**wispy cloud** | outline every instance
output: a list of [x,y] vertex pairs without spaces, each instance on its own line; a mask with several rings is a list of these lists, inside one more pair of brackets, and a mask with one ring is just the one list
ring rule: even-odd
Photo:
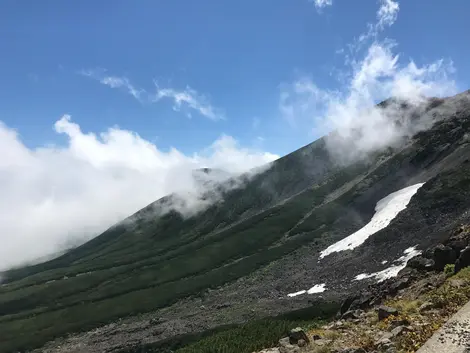
[[380,0],[380,6],[376,14],[376,23],[367,23],[367,31],[359,36],[357,40],[356,40],[349,46],[351,51],[357,51],[365,43],[370,39],[376,39],[379,34],[387,28],[393,25],[397,19],[399,10],[400,9],[398,1],[390,0]]
[[173,100],[174,104],[172,109],[179,111],[185,106],[196,111],[200,114],[212,120],[218,120],[225,119],[224,114],[210,104],[209,100],[205,96],[200,94],[195,90],[187,86],[184,90],[180,91],[169,88],[160,88],[157,83],[155,83],[157,90],[152,101],[157,102],[165,98]]
[[107,77],[103,77],[100,81],[101,83],[108,86],[112,88],[118,88],[122,87],[126,89],[127,89],[128,93],[141,102],[142,98],[142,94],[145,94],[145,91],[136,89],[129,81],[128,79],[124,77],[106,76]]
[[310,76],[301,77],[293,82],[281,85],[280,100],[280,111],[290,123],[300,121],[314,126],[317,131],[316,135],[323,135],[331,131],[335,131],[327,140],[331,151],[337,156],[348,160],[363,156],[369,152],[392,144],[412,132],[406,123],[399,126],[395,123],[395,119],[403,117],[403,110],[392,106],[386,110],[375,108],[375,104],[390,97],[394,97],[416,105],[423,101],[423,97],[452,95],[458,91],[453,76],[455,69],[451,60],[441,58],[428,64],[419,65],[411,59],[405,60],[395,53],[396,43],[388,39],[379,41],[377,37],[379,32],[396,21],[399,8],[397,1],[383,0],[377,13],[377,23],[368,26],[368,30],[362,38],[362,44],[368,45],[367,50],[346,63],[346,68],[341,70],[344,81],[338,90],[331,90],[318,86]]
[[[151,93],[142,88],[138,88],[130,82],[127,77],[108,75],[105,69],[97,69],[93,70],[82,70],[78,73],[82,75],[96,80],[102,84],[115,89],[123,89],[134,98],[140,102],[156,103],[165,98],[173,100],[173,110],[180,111],[185,107],[196,111],[201,115],[213,120],[220,120],[225,119],[223,112],[213,106],[205,95],[199,93],[195,90],[188,86],[182,90],[178,90],[171,88],[161,88],[155,83],[156,89],[156,93]],[[185,112],[190,118],[192,113]]]
[[94,79],[107,86],[111,88],[115,88],[122,89],[126,90],[129,94],[142,103],[144,101],[146,93],[144,89],[138,89],[130,83],[129,79],[125,77],[121,77],[113,76],[106,75],[106,70],[102,69],[96,69],[94,70],[81,70],[79,73],[84,76]]
[[332,5],[333,0],[309,0],[309,1],[314,3],[315,7],[320,11],[324,8]]

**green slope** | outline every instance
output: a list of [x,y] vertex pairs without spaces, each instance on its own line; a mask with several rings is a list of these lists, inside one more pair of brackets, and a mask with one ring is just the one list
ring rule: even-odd
[[[158,200],[89,242],[56,259],[37,265],[10,271],[5,274],[7,284],[0,287],[0,351],[14,351],[39,346],[52,339],[73,332],[87,330],[120,318],[150,311],[167,306],[185,297],[194,296],[250,274],[306,244],[329,245],[348,231],[360,228],[366,219],[372,215],[376,201],[406,183],[404,176],[412,176],[442,160],[455,150],[455,146],[442,147],[445,141],[458,141],[468,129],[469,121],[438,125],[434,130],[418,135],[410,146],[401,150],[387,150],[370,157],[366,161],[345,167],[336,165],[330,159],[323,138],[278,160],[268,169],[252,177],[245,176],[243,186],[223,193],[223,202],[216,203],[197,215],[185,219],[174,211],[158,216],[157,210],[170,201],[172,196]],[[348,213],[347,209],[354,209],[358,218]],[[462,127],[456,131],[456,124]]]

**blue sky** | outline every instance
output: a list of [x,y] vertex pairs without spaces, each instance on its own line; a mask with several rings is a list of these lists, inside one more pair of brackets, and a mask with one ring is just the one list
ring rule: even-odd
[[[0,269],[34,259],[88,239],[164,195],[177,193],[186,199],[186,205],[173,205],[184,214],[192,214],[208,204],[199,198],[204,189],[192,176],[198,167],[217,167],[229,173],[239,173],[272,161],[335,129],[339,133],[328,144],[329,151],[342,160],[357,157],[397,141],[397,137],[409,134],[390,123],[390,114],[369,107],[391,96],[418,102],[425,96],[446,96],[468,89],[470,47],[468,43],[470,2],[463,0],[444,1],[352,0],[226,0],[57,1],[23,1],[5,0],[0,2],[0,196]],[[350,133],[359,129],[361,136]]]
[[[87,132],[101,132],[114,125],[134,131],[163,149],[173,146],[186,153],[198,152],[223,133],[233,136],[244,145],[259,147],[280,155],[288,153],[318,136],[313,123],[305,122],[295,127],[287,121],[279,110],[280,83],[293,81],[301,75],[310,75],[319,87],[336,90],[341,84],[331,72],[344,68],[344,56],[336,53],[366,30],[367,23],[374,21],[379,4],[376,0],[356,1],[337,0],[320,10],[309,0],[201,1],[97,1],[66,2],[49,0],[38,2],[7,1],[0,3],[0,50],[2,54],[0,119],[9,127],[17,129],[26,145],[34,147],[49,143],[64,143],[64,139],[55,133],[52,126],[65,112]],[[467,64],[470,52],[467,35],[470,31],[466,15],[470,10],[470,3],[460,0],[445,1],[401,1],[399,15],[394,25],[384,31],[380,36],[392,38],[398,43],[395,51],[404,59],[411,57],[418,63],[427,63],[442,58],[452,58],[462,88],[467,88],[470,72]],[[174,112],[172,101],[164,100],[152,104],[139,102],[122,90],[111,89],[77,73],[83,70],[107,69],[107,75],[127,78],[134,86],[155,92],[154,79],[163,87],[182,92],[188,85],[224,114],[226,120],[214,121],[189,108]]]

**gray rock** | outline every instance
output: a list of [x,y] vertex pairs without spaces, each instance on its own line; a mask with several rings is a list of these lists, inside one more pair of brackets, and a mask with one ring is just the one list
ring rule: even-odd
[[259,353],[280,353],[280,351],[278,347],[274,347],[276,348],[272,348],[264,349],[258,352]]
[[425,302],[419,307],[418,311],[421,313],[434,309],[435,305],[431,302]]
[[279,347],[279,352],[282,353],[297,353],[301,351],[301,348],[295,345],[290,345],[289,343],[289,345],[281,347]]
[[326,346],[332,343],[332,341],[327,339],[321,339],[313,341],[313,344],[317,346]]
[[350,310],[346,312],[341,316],[341,319],[346,320],[353,319],[357,319],[360,317],[356,314],[356,310]]
[[307,335],[303,329],[299,327],[290,330],[289,335],[290,343],[293,344],[297,344],[300,339],[301,341],[301,339],[308,343],[310,341]]
[[391,342],[390,338],[384,337],[382,338],[376,342],[376,346],[379,348],[383,348],[387,347],[387,349],[391,346],[392,342]]
[[378,317],[379,321],[381,321],[387,318],[392,315],[397,316],[399,313],[397,309],[385,306],[380,306],[378,309]]
[[391,335],[392,333],[393,337],[396,337],[401,336],[402,334],[406,332],[411,331],[411,329],[409,327],[405,326],[399,326],[395,328],[391,331]]
[[407,267],[414,268],[418,270],[430,271],[434,269],[435,263],[433,259],[426,258],[421,255],[417,255],[408,261],[407,266]]
[[433,259],[435,263],[434,267],[435,267],[436,270],[441,271],[443,270],[446,264],[453,264],[456,260],[456,252],[451,247],[443,245],[444,244],[439,244],[432,250],[433,252]]
[[336,321],[333,325],[332,328],[340,329],[345,328],[345,324],[344,323],[342,320],[340,320]]
[[283,337],[285,338],[281,338],[278,342],[280,347],[284,347],[290,345],[290,341],[289,337]]
[[468,246],[461,252],[459,257],[455,263],[455,273],[459,272],[462,268],[470,266],[470,247]]

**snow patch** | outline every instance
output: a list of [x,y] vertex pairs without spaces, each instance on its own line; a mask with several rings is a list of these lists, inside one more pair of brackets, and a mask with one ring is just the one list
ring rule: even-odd
[[398,215],[398,213],[406,208],[412,197],[424,183],[420,183],[405,188],[390,194],[377,202],[375,209],[376,212],[370,222],[354,233],[330,246],[320,253],[320,259],[334,252],[338,252],[346,250],[352,250],[365,242],[368,237],[388,226],[393,219]]
[[383,265],[387,263],[389,261],[385,260],[380,263]]
[[369,274],[365,274],[365,273],[357,275],[354,280],[356,281],[374,277],[380,282],[393,277],[396,277],[401,270],[405,268],[408,261],[415,256],[420,255],[422,251],[416,250],[416,247],[410,247],[404,251],[404,255],[392,262],[397,263],[397,264],[390,267],[381,271]]
[[355,280],[361,280],[366,279],[370,277],[370,275],[363,273],[364,274],[360,274],[355,277]]
[[288,297],[293,297],[304,294],[307,292],[306,290],[303,290],[293,293],[288,294]]
[[326,285],[324,282],[323,284],[319,284],[315,285],[308,290],[302,290],[297,292],[291,293],[288,294],[288,297],[295,297],[306,293],[311,294],[321,293],[325,291],[326,289]]
[[326,289],[326,284],[325,283],[321,284],[315,285],[306,292],[309,294],[321,293],[324,292]]

